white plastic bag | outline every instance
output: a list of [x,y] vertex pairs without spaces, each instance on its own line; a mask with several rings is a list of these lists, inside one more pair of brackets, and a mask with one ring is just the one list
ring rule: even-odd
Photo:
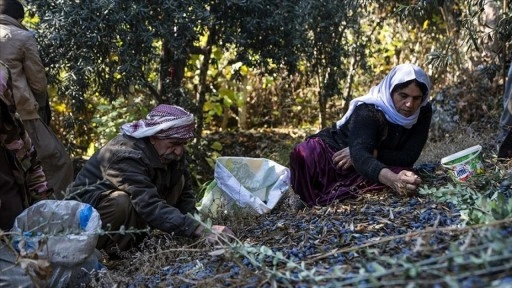
[[98,251],[95,249],[101,227],[101,222],[99,214],[93,207],[88,204],[72,200],[44,200],[37,203],[23,211],[15,220],[14,226],[11,230],[13,247],[23,254],[37,253],[40,259],[48,259],[53,269],[50,287],[65,287],[87,281],[88,271],[98,267]]
[[236,211],[260,215],[270,212],[288,190],[290,185],[290,173],[289,169],[271,160],[263,158],[233,157],[219,157],[216,161],[214,175],[215,180],[210,184],[206,190],[200,206],[198,209],[201,213],[210,215],[215,217],[222,213],[229,214]]

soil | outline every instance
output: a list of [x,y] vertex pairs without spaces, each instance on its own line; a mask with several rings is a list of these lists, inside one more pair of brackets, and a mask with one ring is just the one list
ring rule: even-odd
[[[104,259],[103,264],[108,267],[97,274],[90,287],[306,287],[314,286],[333,287],[393,287],[416,286],[443,287],[449,283],[463,287],[489,287],[490,283],[510,283],[510,268],[498,269],[488,272],[475,262],[462,260],[457,264],[448,256],[455,243],[462,243],[466,239],[471,247],[485,244],[491,240],[473,236],[471,228],[465,228],[458,208],[448,202],[437,202],[419,193],[412,195],[399,195],[389,190],[363,195],[324,207],[306,208],[290,191],[269,214],[256,216],[247,214],[225,215],[213,220],[215,224],[226,225],[234,231],[236,239],[217,247],[204,242],[170,235],[156,231],[137,249],[119,254],[121,259]],[[207,134],[202,141],[203,152],[192,156],[196,176],[204,182],[213,178],[212,153],[217,147],[219,155],[269,158],[286,166],[290,148],[303,139],[307,132],[261,130],[248,132],[219,132]],[[448,137],[443,141],[428,143],[423,156],[415,167],[428,187],[439,187],[451,183],[446,171],[439,166],[440,156],[477,142],[484,137],[490,143],[492,133],[476,132],[470,135]],[[498,227],[500,237],[511,238],[512,230],[510,222]],[[484,158],[491,158],[496,152],[496,145],[487,143],[484,148]],[[492,267],[503,267],[498,262],[486,263]],[[487,160],[487,169],[496,168]]]

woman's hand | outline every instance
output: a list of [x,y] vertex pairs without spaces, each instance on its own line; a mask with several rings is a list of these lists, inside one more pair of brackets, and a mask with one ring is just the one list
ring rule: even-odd
[[[350,155],[350,151],[349,147],[346,147],[334,153],[332,159],[336,169],[343,169],[341,170],[347,169],[353,165]],[[378,151],[376,149],[373,151],[373,155],[376,159],[377,157]]]
[[404,170],[401,171],[397,174],[389,169],[385,168],[380,171],[379,177],[379,181],[384,184],[390,187],[394,190],[403,195],[407,195],[408,193],[416,191],[422,182],[421,178],[414,173],[410,171]]
[[346,147],[341,150],[337,151],[333,156],[332,159],[336,169],[340,169],[344,170],[347,169],[353,165],[350,156],[350,152],[349,147]]

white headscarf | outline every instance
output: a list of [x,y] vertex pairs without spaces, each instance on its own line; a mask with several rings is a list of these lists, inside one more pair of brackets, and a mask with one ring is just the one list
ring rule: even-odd
[[397,112],[392,99],[391,92],[395,86],[413,79],[423,83],[427,86],[427,92],[422,100],[421,107],[425,106],[429,102],[430,82],[428,75],[419,67],[413,64],[401,64],[394,67],[377,86],[373,86],[370,90],[369,93],[361,97],[356,98],[351,101],[348,110],[341,120],[337,121],[337,127],[340,128],[349,118],[356,106],[363,103],[374,104],[376,108],[384,112],[386,119],[391,122],[402,126],[406,128],[411,128],[417,121],[421,109],[417,109],[414,114],[409,117],[406,117]]

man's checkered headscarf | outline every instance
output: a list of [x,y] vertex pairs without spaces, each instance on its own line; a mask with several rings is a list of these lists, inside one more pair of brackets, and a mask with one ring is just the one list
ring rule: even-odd
[[182,108],[174,105],[161,104],[156,107],[148,114],[146,119],[144,119],[122,125],[121,129],[122,133],[129,135],[136,138],[141,138],[150,136],[154,136],[160,139],[167,139],[172,138],[188,140],[194,137],[195,121],[193,115]]

